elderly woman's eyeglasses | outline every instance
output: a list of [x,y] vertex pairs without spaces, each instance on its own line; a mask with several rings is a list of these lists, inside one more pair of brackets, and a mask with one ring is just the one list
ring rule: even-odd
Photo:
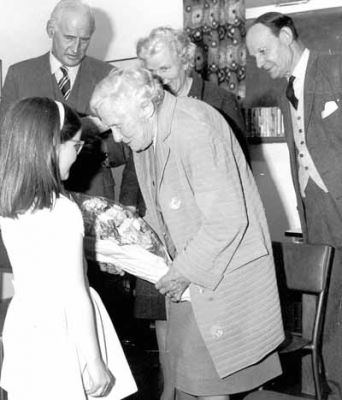
[[74,147],[76,151],[77,154],[79,154],[83,147],[85,142],[82,140],[77,140],[71,139],[70,141],[74,143]]

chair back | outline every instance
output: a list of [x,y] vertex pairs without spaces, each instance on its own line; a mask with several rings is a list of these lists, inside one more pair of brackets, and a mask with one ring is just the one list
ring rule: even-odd
[[[302,319],[302,332],[287,332],[285,342],[277,349],[281,353],[289,353],[304,350],[303,354],[311,353],[311,368],[314,388],[310,388],[310,392],[314,390],[315,399],[320,400],[325,398],[324,384],[325,380],[321,351],[321,342],[323,326],[325,305],[328,291],[331,267],[333,262],[334,249],[328,245],[316,245],[292,242],[284,242],[275,248],[280,250],[279,261],[284,268],[286,288],[292,290],[299,292],[303,296]],[[260,390],[249,394],[244,400],[306,400],[308,392],[295,395],[288,394],[285,388],[279,388],[279,391],[269,390]],[[306,363],[302,365],[302,374],[307,367]],[[304,301],[310,299],[310,303],[304,305]]]
[[298,243],[285,242],[283,245],[283,256],[286,280],[287,289],[297,290],[303,292],[318,294],[326,289],[327,284],[330,272],[334,249],[328,245],[317,245]]

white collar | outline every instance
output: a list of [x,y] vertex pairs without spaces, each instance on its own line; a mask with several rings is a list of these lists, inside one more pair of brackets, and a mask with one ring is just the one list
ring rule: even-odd
[[296,95],[300,92],[304,85],[305,76],[309,58],[310,53],[309,49],[305,48],[292,74],[296,79],[295,78],[294,85],[294,90],[296,94]]
[[[60,67],[63,65],[52,53],[50,50],[49,57],[50,61],[51,73],[53,75],[57,72],[59,72]],[[76,65],[78,66],[68,67],[67,67],[69,75],[72,77],[76,77],[80,64]]]
[[184,96],[182,97],[187,97],[189,93],[192,86],[193,80],[193,78],[191,77],[187,77],[184,85],[182,89],[178,94],[177,92],[177,97]]

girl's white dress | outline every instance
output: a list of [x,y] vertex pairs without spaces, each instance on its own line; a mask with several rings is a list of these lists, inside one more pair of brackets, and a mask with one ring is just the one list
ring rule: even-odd
[[[9,307],[5,322],[3,335],[4,351],[4,361],[1,373],[1,386],[9,392],[9,400],[84,400],[88,398],[83,388],[89,384],[84,358],[78,348],[77,339],[69,328],[65,310],[64,291],[67,284],[69,270],[73,267],[68,256],[78,234],[83,234],[83,220],[77,205],[65,197],[59,197],[52,210],[45,209],[34,213],[28,212],[17,219],[0,218],[3,239],[13,268],[14,285],[15,293]],[[90,288],[90,294],[93,302],[99,339],[103,357],[116,379],[115,385],[105,400],[115,400],[124,398],[136,391],[135,383],[115,331],[100,298],[94,290]]]

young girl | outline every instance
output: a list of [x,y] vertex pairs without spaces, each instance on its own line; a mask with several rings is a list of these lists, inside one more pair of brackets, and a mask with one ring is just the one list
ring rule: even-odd
[[12,266],[15,292],[6,317],[3,336],[5,356],[1,376],[1,386],[8,392],[9,400],[86,400],[88,396],[97,397],[107,396],[106,399],[120,399],[134,392],[136,387],[115,332],[97,294],[87,284],[83,251],[83,223],[81,214],[76,204],[64,193],[62,181],[68,178],[70,168],[82,148],[80,119],[67,105],[45,98],[27,98],[13,105],[7,112],[0,128],[0,224],[3,238]]

